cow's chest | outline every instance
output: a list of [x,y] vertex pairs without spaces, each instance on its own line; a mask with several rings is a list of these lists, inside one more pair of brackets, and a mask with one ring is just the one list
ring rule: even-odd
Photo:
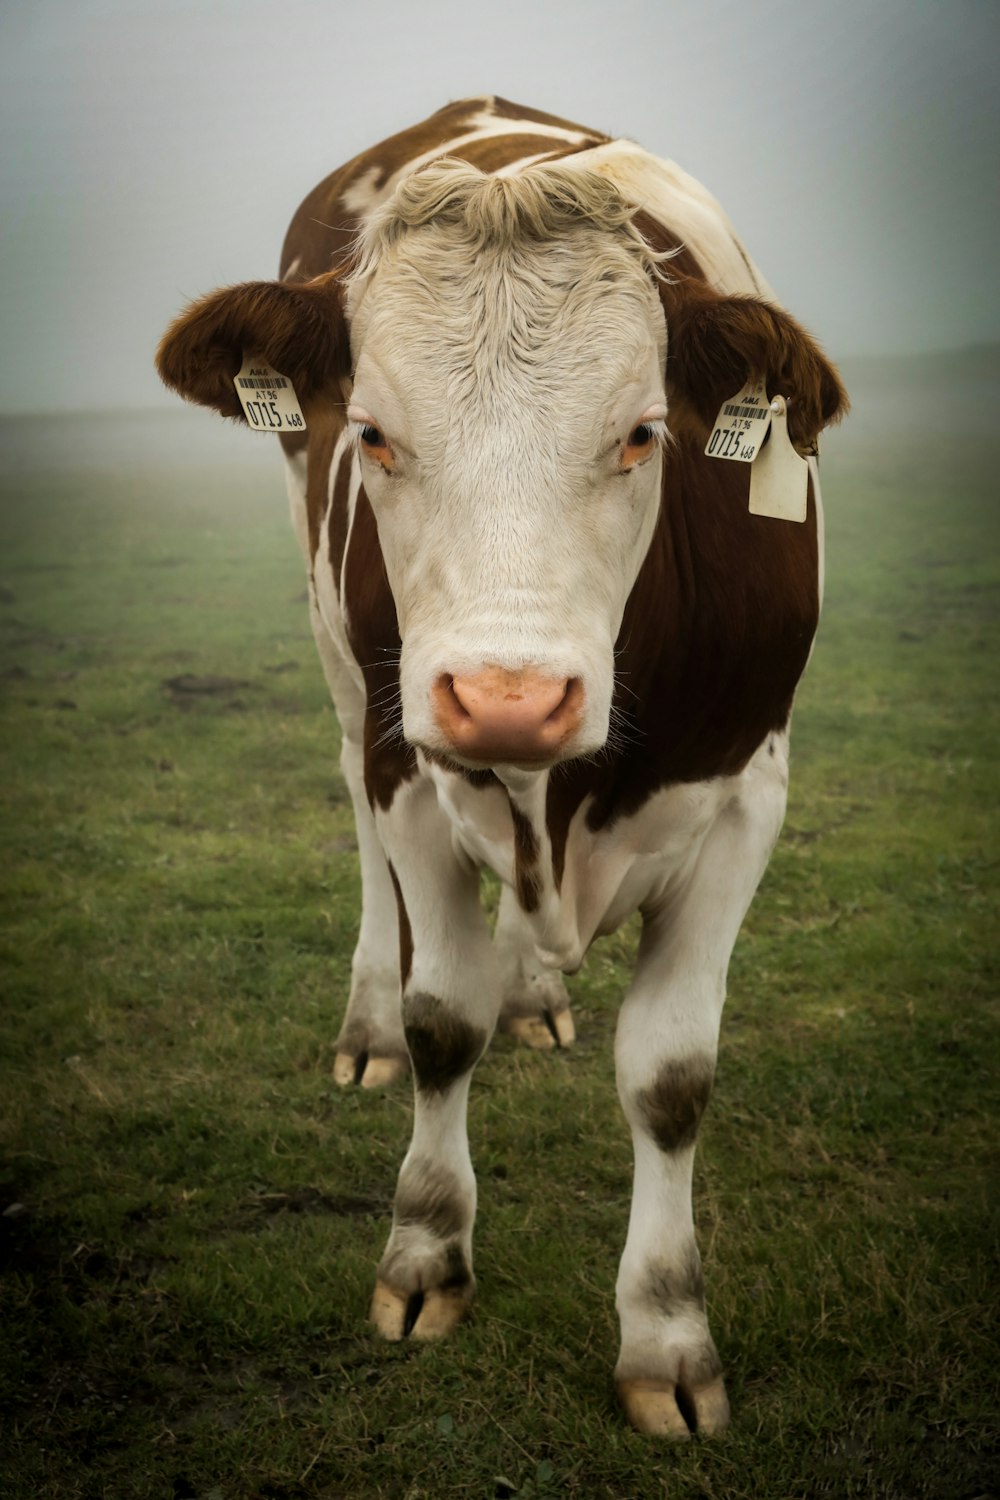
[[577,809],[567,830],[561,878],[556,877],[551,836],[545,817],[547,772],[525,778],[510,789],[497,781],[481,787],[434,765],[423,769],[436,785],[439,807],[451,825],[455,844],[469,859],[492,870],[516,891],[525,889],[524,866],[526,844],[535,850],[531,865],[533,901],[521,905],[534,932],[539,955],[546,964],[572,973],[579,965],[594,938],[614,930],[636,911],[656,906],[684,885],[698,858],[704,839],[721,814],[747,791],[749,766],[740,776],[663,788],[635,813],[599,830],[587,826],[588,799]]

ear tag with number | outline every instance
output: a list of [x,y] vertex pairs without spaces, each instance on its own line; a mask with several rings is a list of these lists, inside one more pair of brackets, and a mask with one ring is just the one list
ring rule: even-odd
[[760,452],[751,469],[749,507],[751,514],[804,523],[807,516],[808,464],[795,450],[788,435],[786,400],[777,395],[771,402],[772,419],[769,442]]
[[714,422],[713,429],[704,451],[707,456],[749,463],[755,460],[771,423],[773,414],[767,396],[764,378],[752,376],[735,396],[724,402]]
[[265,432],[300,432],[305,430],[306,424],[291,382],[260,357],[245,356],[243,363],[234,380],[235,388],[248,423],[253,430]]

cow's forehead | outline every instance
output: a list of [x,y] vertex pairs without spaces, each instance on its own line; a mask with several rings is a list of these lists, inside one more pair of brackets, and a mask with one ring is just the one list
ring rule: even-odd
[[648,271],[628,243],[608,231],[582,223],[548,240],[502,245],[470,245],[449,225],[429,225],[411,232],[392,246],[363,285],[353,289],[351,312],[352,343],[359,379],[378,389],[387,385],[413,418],[426,400],[438,409],[444,401],[453,418],[495,416],[502,406],[578,413],[592,421],[594,404],[605,405],[630,389],[656,383],[664,362],[666,334],[661,305]]

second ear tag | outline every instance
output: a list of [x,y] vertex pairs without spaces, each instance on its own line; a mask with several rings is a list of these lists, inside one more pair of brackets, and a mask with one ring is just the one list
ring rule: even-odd
[[770,404],[771,415],[770,439],[757,455],[751,467],[749,509],[752,514],[804,523],[807,517],[808,463],[795,451],[788,434],[786,401],[782,396],[775,396]]

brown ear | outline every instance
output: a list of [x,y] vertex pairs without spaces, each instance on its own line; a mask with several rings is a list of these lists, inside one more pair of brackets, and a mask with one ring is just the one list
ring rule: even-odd
[[167,330],[156,354],[157,368],[164,382],[186,399],[215,409],[225,416],[244,419],[233,381],[246,356],[260,357],[291,381],[300,402],[328,386],[350,370],[349,339],[343,309],[343,290],[335,271],[298,286],[277,282],[247,283],[213,293],[190,305]]
[[836,372],[809,334],[789,315],[774,305],[750,296],[722,296],[698,281],[685,280],[660,284],[668,328],[667,380],[671,427],[679,431],[686,428],[704,443],[723,402],[740,390],[750,376],[764,376],[768,396],[784,395],[788,402],[789,435],[797,448],[811,450],[820,431],[846,413],[849,402]]

